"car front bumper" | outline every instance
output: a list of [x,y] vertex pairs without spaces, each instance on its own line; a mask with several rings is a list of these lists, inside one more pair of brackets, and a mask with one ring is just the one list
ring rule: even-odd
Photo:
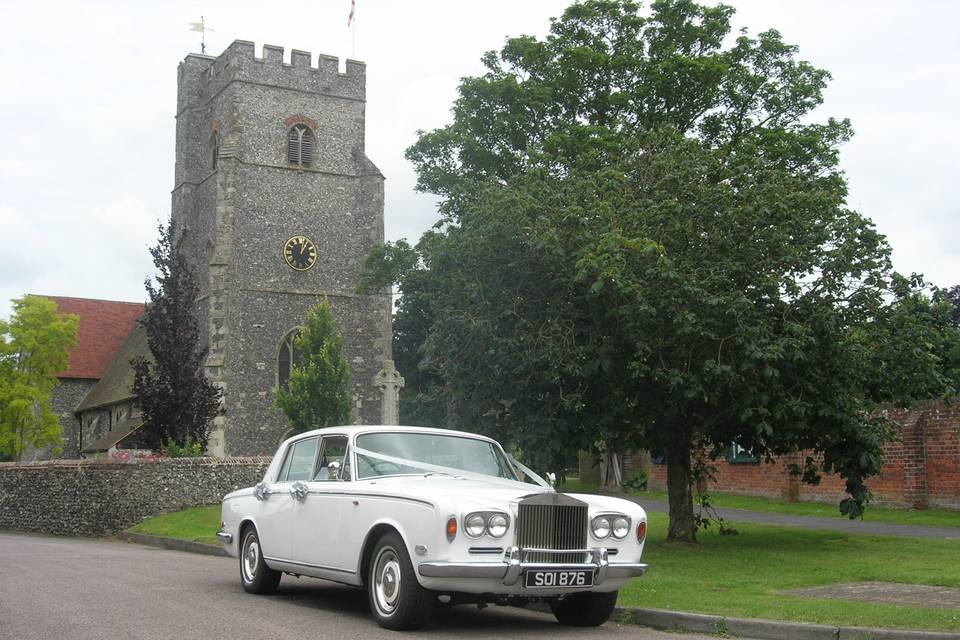
[[624,579],[642,576],[649,565],[641,563],[609,563],[607,550],[602,548],[583,550],[591,555],[590,562],[580,563],[536,563],[522,562],[522,558],[526,552],[543,550],[522,549],[516,546],[507,548],[504,554],[504,561],[500,563],[459,562],[423,562],[418,565],[418,571],[421,576],[432,578],[498,579],[506,586],[514,586],[522,574],[528,570],[594,570],[594,586],[598,586],[608,579]]

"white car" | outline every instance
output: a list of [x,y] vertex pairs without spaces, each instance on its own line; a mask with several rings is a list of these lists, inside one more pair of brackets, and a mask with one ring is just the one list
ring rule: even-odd
[[648,565],[640,563],[646,532],[646,513],[634,502],[607,496],[557,493],[552,487],[504,452],[498,443],[486,437],[452,430],[386,426],[331,427],[299,434],[282,443],[259,485],[230,493],[223,500],[221,529],[217,535],[230,555],[239,558],[241,581],[245,591],[262,594],[275,591],[283,573],[320,578],[367,589],[372,613],[382,627],[408,630],[423,625],[437,602],[518,605],[540,600],[548,602],[559,623],[590,627],[607,621],[615,606],[618,588],[631,578],[643,575]]

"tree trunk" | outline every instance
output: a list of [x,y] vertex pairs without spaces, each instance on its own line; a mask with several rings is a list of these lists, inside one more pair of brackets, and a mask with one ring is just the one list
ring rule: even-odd
[[622,456],[618,453],[609,448],[602,456],[600,466],[601,486],[606,491],[617,493],[622,491]]
[[667,539],[673,541],[696,542],[696,527],[693,507],[690,443],[682,440],[672,443],[667,449],[667,476],[669,507],[669,522]]

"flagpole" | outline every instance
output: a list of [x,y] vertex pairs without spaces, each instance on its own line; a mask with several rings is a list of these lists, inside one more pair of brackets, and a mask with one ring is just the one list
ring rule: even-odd
[[351,59],[358,59],[357,47],[358,39],[358,31],[356,11],[356,0],[351,0],[351,5],[348,23],[351,33]]

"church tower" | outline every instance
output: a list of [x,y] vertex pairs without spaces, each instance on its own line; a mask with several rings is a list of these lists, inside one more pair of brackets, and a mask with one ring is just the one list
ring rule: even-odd
[[365,65],[348,59],[345,73],[339,72],[337,58],[321,55],[315,68],[308,52],[293,50],[286,64],[282,47],[264,46],[262,59],[256,57],[252,42],[235,41],[218,57],[191,54],[179,65],[176,123],[176,160],[172,207],[174,221],[186,233],[185,246],[200,285],[199,314],[208,348],[207,375],[223,389],[223,412],[215,419],[209,450],[215,455],[246,455],[272,452],[289,428],[285,415],[272,405],[275,389],[284,383],[296,358],[291,339],[311,307],[327,296],[342,335],[351,375],[354,423],[379,424],[382,420],[382,390],[375,385],[391,357],[389,294],[358,295],[356,288],[364,260],[371,246],[383,242],[383,176],[365,154]]

